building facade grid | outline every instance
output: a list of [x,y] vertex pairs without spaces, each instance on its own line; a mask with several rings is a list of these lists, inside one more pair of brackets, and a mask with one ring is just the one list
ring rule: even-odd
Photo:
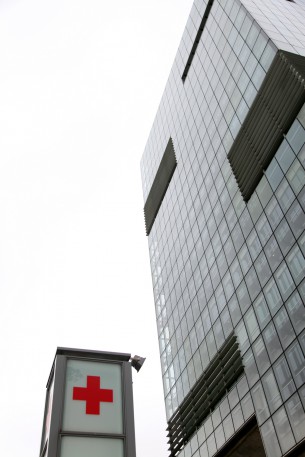
[[141,167],[144,201],[148,194],[168,141],[172,137],[177,161],[177,166],[148,238],[159,341],[167,419],[171,418],[231,333],[237,336],[245,369],[245,373],[211,413],[179,454],[180,457],[212,457],[221,449],[252,415],[256,416],[266,453],[270,457],[283,456],[305,438],[305,183],[305,106],[294,121],[248,202],[243,200],[227,156],[254,101],[275,56],[279,49],[305,56],[305,37],[304,33],[305,1],[290,1],[213,0],[212,7],[185,81],[181,78],[208,1],[195,0],[142,158]]

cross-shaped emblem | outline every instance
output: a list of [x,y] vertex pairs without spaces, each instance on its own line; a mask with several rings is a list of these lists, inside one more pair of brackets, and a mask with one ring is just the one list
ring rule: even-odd
[[100,413],[100,402],[113,402],[113,390],[100,388],[100,376],[87,376],[87,387],[73,387],[73,400],[78,400],[86,402],[86,414],[99,415]]

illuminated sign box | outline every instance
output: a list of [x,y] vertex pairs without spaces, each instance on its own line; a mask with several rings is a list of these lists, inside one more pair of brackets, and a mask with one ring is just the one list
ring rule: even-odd
[[40,457],[135,457],[135,443],[132,386],[130,354],[126,354],[63,348],[58,348],[55,357],[48,382],[40,453]]

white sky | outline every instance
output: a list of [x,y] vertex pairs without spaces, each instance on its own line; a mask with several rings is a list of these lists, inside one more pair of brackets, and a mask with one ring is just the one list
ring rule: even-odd
[[63,346],[136,353],[148,358],[140,373],[134,372],[134,388],[136,423],[137,457],[165,457],[167,453],[163,399],[147,243],[144,232],[143,207],[139,163],[193,0],[118,0],[114,1],[92,0],[0,0],[0,269],[1,343],[2,347],[0,389],[1,394],[0,425],[1,432],[0,455],[12,457],[38,457],[40,441],[46,383],[57,346]]

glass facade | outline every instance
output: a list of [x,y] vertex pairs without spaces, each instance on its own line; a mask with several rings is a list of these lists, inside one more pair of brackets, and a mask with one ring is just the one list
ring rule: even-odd
[[[171,137],[175,152],[177,165],[148,236],[167,418],[169,422],[230,335],[234,332],[238,341],[245,372],[220,401],[177,455],[181,457],[210,457],[216,454],[251,417],[255,414],[266,453],[270,457],[283,456],[305,438],[305,154],[305,104],[282,137],[282,142],[248,201],[244,201],[227,157],[264,82],[269,69],[277,53],[281,50],[305,57],[305,36],[304,32],[305,2],[280,0],[195,0],[141,162],[144,202],[149,194],[166,147]],[[209,14],[186,77],[182,79],[203,16]]]

